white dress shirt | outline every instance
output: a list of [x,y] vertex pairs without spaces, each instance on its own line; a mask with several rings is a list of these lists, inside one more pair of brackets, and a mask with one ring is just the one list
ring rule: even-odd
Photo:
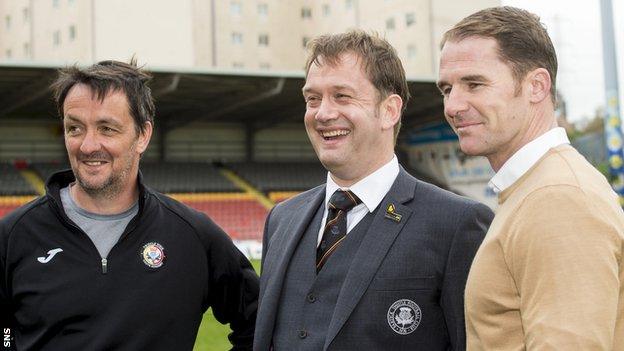
[[539,159],[551,149],[560,145],[570,143],[564,128],[557,127],[548,131],[542,135],[528,143],[521,148],[508,159],[490,181],[488,185],[497,194],[508,188],[527,172]]
[[333,193],[338,189],[349,190],[355,194],[362,202],[362,203],[352,208],[347,214],[347,233],[353,229],[367,214],[374,211],[388,192],[399,173],[398,157],[394,156],[391,161],[384,165],[368,176],[359,181],[350,187],[341,187],[334,182],[329,172],[327,176],[326,190],[324,211],[318,236],[317,247],[323,236],[323,230],[328,212],[328,202]]

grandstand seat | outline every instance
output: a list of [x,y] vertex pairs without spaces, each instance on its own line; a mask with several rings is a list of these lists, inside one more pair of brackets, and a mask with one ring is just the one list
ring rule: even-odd
[[71,168],[68,162],[35,162],[30,165],[30,168],[34,171],[40,176],[43,181],[45,181],[54,173],[61,170],[65,170]]
[[158,191],[166,193],[225,192],[231,192],[240,191],[237,187],[221,174],[216,167],[209,163],[184,163],[164,162],[162,163],[142,163],[140,166],[145,184],[153,188]]
[[13,164],[7,163],[0,163],[0,195],[33,195],[37,193],[30,183],[27,182],[22,176],[19,171],[15,168]]
[[205,213],[227,233],[235,240],[261,240],[265,219],[269,211],[247,194],[237,193],[233,194],[198,194],[173,196],[191,207],[197,210]]
[[310,163],[278,162],[265,163],[255,162],[250,163],[236,163],[226,165],[241,177],[249,182],[262,191],[266,193],[273,191],[300,191],[309,189],[326,182],[327,172],[319,162]]

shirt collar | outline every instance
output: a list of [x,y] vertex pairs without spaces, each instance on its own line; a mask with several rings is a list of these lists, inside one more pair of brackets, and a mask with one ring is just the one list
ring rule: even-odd
[[350,187],[341,187],[334,182],[328,171],[327,177],[325,203],[325,209],[332,194],[338,189],[351,190],[363,203],[371,213],[379,204],[390,189],[399,173],[399,166],[397,157],[395,155],[390,162],[381,167],[371,174],[356,183]]
[[551,149],[562,144],[569,144],[570,142],[563,127],[557,127],[548,131],[542,135],[526,144],[510,157],[503,165],[490,181],[488,185],[497,194],[508,188],[527,172],[539,159]]

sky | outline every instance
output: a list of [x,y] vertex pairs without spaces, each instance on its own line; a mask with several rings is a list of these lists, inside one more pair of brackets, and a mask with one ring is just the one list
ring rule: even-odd
[[[597,108],[605,106],[605,95],[602,48],[600,0],[571,1],[567,0],[502,0],[502,4],[514,6],[526,9],[540,16],[550,35],[558,55],[559,68],[557,81],[558,89],[567,103],[568,120],[572,122],[579,122],[585,119],[593,117]],[[620,106],[620,116],[623,117],[624,103],[624,0],[611,0],[613,7],[613,19],[615,27],[617,58],[619,80]]]

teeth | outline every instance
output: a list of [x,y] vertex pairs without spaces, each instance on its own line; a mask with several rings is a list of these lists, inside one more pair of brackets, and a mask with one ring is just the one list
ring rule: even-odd
[[334,130],[332,131],[327,131],[321,132],[321,134],[324,138],[340,136],[347,135],[351,132],[347,130]]
[[97,161],[86,161],[84,162],[88,165],[95,166],[101,165],[105,162]]

